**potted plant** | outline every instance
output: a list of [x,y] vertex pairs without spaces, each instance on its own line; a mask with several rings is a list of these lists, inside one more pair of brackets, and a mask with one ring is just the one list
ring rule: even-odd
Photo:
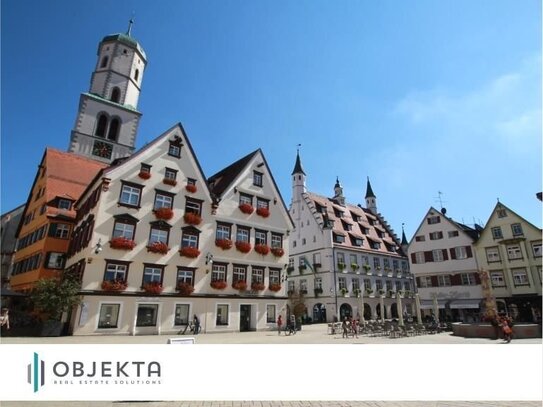
[[170,220],[173,216],[174,214],[172,209],[170,208],[165,207],[161,207],[153,210],[154,213],[156,218],[159,219],[166,220]]
[[366,288],[365,291],[367,295],[371,295],[373,293],[373,289],[369,288]]
[[151,177],[151,173],[147,171],[141,171],[138,173],[138,177],[145,180],[149,179]]
[[197,188],[196,185],[192,184],[187,184],[185,187],[186,190],[191,193],[195,193],[197,192]]
[[270,283],[268,288],[270,291],[277,292],[281,290],[281,284],[277,283]]
[[364,264],[363,267],[366,272],[367,275],[371,275],[371,266],[368,264]]
[[260,216],[266,218],[270,216],[270,212],[268,208],[264,207],[258,207],[256,213]]
[[249,242],[241,241],[236,241],[235,245],[237,250],[243,253],[249,253],[251,249],[251,245]]
[[344,262],[338,262],[338,264],[337,265],[339,270],[342,271],[346,268],[346,266]]
[[379,291],[378,291],[381,296],[383,296],[385,294],[385,290],[383,289],[379,289]]
[[358,289],[354,289],[353,292],[354,296],[358,298],[359,296],[360,298],[361,290],[357,288]]
[[111,248],[121,250],[131,250],[137,245],[134,241],[129,239],[125,237],[116,237],[111,239],[109,243]]
[[317,296],[323,293],[323,289],[321,287],[318,287],[314,288],[315,297],[316,296]]
[[173,186],[175,186],[177,185],[177,181],[174,179],[168,178],[164,178],[162,182],[165,184]]
[[194,291],[194,287],[190,284],[185,282],[179,282],[176,288],[180,295],[188,296],[189,295]]
[[356,263],[351,263],[351,267],[352,271],[354,271],[359,270],[360,266]]
[[245,291],[247,288],[247,282],[243,280],[237,280],[232,283],[232,287],[240,291]]
[[188,213],[185,213],[183,218],[185,223],[191,225],[198,225],[201,223],[202,219],[200,215],[196,213],[190,212],[186,212]]
[[143,287],[142,287],[144,291],[150,294],[158,294],[162,293],[163,289],[163,287],[161,283],[157,281],[153,281],[155,282],[150,282],[143,284]]
[[346,295],[348,291],[346,288],[342,288],[341,287],[340,292],[342,296],[346,296]]
[[213,280],[210,282],[210,286],[215,289],[221,290],[225,289],[227,285],[226,281],[222,280]]
[[104,280],[101,284],[101,288],[105,291],[124,291],[127,287],[128,286],[127,282],[121,279],[118,279],[114,280]]
[[258,253],[262,255],[267,255],[270,251],[270,247],[264,244],[257,244],[256,246],[255,244],[254,250]]
[[257,291],[261,291],[265,289],[265,285],[261,282],[252,282],[251,285],[251,290]]
[[228,239],[216,239],[215,241],[215,245],[223,250],[228,250],[232,247],[233,243],[232,240]]
[[239,208],[243,213],[248,214],[252,214],[254,210],[253,206],[247,203],[243,203],[239,205]]
[[79,304],[81,300],[79,293],[81,285],[77,276],[71,273],[63,272],[60,278],[53,278],[41,279],[37,281],[31,294],[31,298],[36,308],[40,313],[42,321],[40,333],[41,336],[60,336],[64,325],[61,319],[64,313],[69,311],[75,306]]
[[196,248],[195,247],[185,246],[186,247],[182,247],[179,251],[180,255],[186,257],[191,258],[195,258],[199,256],[200,255],[200,251]]
[[147,250],[150,252],[162,254],[166,254],[169,250],[169,248],[166,244],[162,242],[156,241],[147,246]]
[[274,247],[270,249],[272,253],[275,257],[282,257],[284,254],[284,249],[280,247]]

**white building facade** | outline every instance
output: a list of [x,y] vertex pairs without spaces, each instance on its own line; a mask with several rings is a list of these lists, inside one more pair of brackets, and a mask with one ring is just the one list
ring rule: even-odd
[[288,271],[288,293],[302,294],[306,310],[306,317],[314,322],[329,322],[347,317],[362,317],[366,320],[398,317],[397,292],[402,296],[401,314],[413,314],[413,278],[409,271],[408,260],[397,238],[377,209],[376,199],[368,179],[365,207],[347,204],[339,180],[335,184],[333,199],[307,191],[305,173],[298,153],[292,176],[293,191],[290,212],[295,226],[290,238],[290,253]]
[[431,207],[420,224],[408,246],[408,253],[410,260],[410,268],[415,278],[421,302],[422,316],[428,316],[433,312],[435,299],[438,303],[440,321],[451,321],[474,322],[480,320],[483,304],[483,295],[476,257],[474,252],[473,245],[479,234],[478,230],[469,227],[454,221],[445,215],[445,210],[439,211]]

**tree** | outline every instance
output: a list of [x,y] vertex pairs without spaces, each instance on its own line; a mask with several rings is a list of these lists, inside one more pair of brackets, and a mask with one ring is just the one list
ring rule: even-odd
[[80,283],[77,275],[70,273],[63,273],[60,279],[54,278],[44,279],[38,280],[32,292],[31,297],[36,308],[44,314],[45,319],[60,321],[63,313],[68,311],[80,303],[81,299],[79,295]]

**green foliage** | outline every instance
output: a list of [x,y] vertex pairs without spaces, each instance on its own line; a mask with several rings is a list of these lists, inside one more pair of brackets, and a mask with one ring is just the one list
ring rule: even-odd
[[34,303],[35,307],[46,315],[49,320],[60,320],[63,312],[66,312],[74,306],[78,305],[81,300],[79,295],[80,283],[75,275],[64,273],[61,279],[52,278],[39,280],[32,291],[31,298]]

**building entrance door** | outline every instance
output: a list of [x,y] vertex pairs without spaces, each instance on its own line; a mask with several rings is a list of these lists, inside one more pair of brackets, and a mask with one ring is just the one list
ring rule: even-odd
[[250,330],[251,322],[251,305],[240,305],[240,332],[245,332]]

